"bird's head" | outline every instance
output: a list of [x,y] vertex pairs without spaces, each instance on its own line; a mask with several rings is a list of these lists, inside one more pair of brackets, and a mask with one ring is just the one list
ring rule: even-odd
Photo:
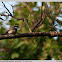
[[16,29],[20,26],[17,25],[12,26]]

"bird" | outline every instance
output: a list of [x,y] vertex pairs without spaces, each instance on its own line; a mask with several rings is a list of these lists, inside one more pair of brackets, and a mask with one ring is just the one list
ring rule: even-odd
[[2,35],[9,34],[16,34],[17,32],[17,30],[19,26],[17,25],[15,25],[11,27]]

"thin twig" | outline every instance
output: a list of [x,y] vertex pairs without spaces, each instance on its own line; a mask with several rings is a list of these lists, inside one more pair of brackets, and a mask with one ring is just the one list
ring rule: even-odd
[[2,16],[6,16],[6,17],[10,16],[15,19],[19,20],[23,20],[23,18],[18,18],[14,16],[8,15],[4,15],[0,14]]
[[29,29],[30,32],[32,32],[25,18],[23,18],[26,24]]
[[10,12],[3,2],[2,3],[9,13],[11,17],[12,16],[11,12]]
[[24,22],[24,19],[23,18],[19,18],[12,16],[13,18],[19,20],[23,20]]
[[41,10],[41,18],[40,22],[41,20],[40,24],[37,25],[37,27],[41,26],[43,22],[42,16],[43,18],[44,16],[44,12],[42,15],[42,11],[43,3],[42,1]]

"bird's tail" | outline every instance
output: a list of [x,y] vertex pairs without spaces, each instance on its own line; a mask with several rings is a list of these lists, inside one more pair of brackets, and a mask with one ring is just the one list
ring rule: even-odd
[[0,34],[2,35],[6,35],[8,33],[2,33],[4,34]]

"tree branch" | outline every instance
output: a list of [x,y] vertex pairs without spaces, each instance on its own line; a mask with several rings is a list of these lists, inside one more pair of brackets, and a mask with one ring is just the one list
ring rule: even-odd
[[36,23],[32,29],[32,33],[35,29],[35,28],[40,27],[38,26],[42,25],[43,21],[45,17],[44,12],[42,15],[42,9],[43,3],[42,1],[41,12],[41,19]]
[[10,34],[4,35],[0,35],[0,40],[3,39],[10,39],[14,38],[27,37],[35,37],[46,36],[53,37],[58,36],[62,36],[62,32],[52,31],[54,32],[50,31],[52,32],[36,32],[28,33],[16,34]]

